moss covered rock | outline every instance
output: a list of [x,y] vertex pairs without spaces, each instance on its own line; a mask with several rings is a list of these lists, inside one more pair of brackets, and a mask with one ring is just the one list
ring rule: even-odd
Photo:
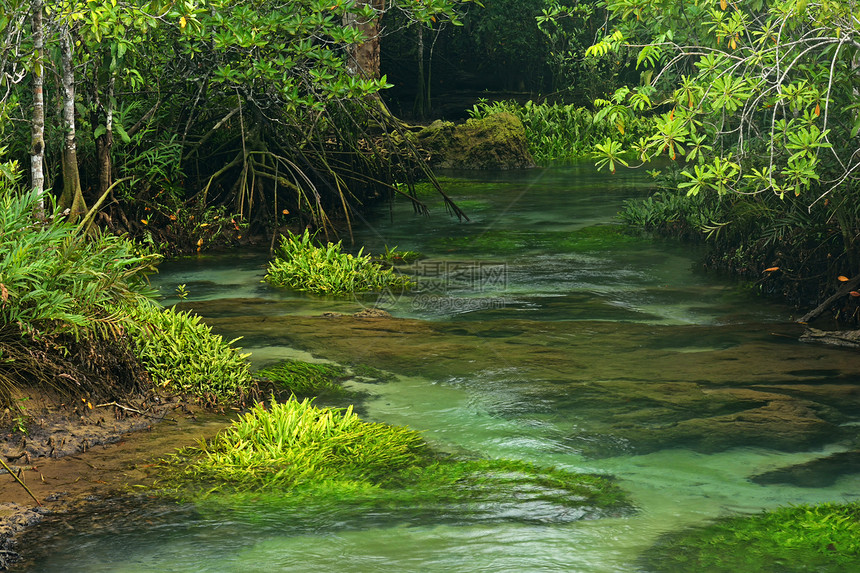
[[417,144],[428,153],[432,165],[446,168],[469,169],[516,169],[534,167],[534,161],[528,149],[524,126],[518,118],[506,111],[480,119],[471,119],[460,125],[438,120],[422,130],[417,135]]

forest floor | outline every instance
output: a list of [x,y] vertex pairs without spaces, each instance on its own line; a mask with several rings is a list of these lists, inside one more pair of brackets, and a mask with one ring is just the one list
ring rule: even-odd
[[45,401],[29,412],[26,434],[11,428],[0,430],[0,454],[32,493],[33,497],[4,469],[0,468],[0,570],[4,570],[27,553],[26,547],[20,547],[15,537],[24,530],[39,523],[46,515],[66,512],[82,505],[129,491],[133,488],[152,486],[158,478],[158,460],[180,448],[210,437],[230,422],[230,413],[211,413],[179,400],[147,400],[142,398],[127,404],[98,405],[79,407]]

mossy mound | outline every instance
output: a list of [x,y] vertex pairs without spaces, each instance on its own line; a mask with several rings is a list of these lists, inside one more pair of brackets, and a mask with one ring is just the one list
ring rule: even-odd
[[480,119],[471,119],[460,125],[438,120],[417,133],[417,144],[429,153],[431,165],[445,168],[468,169],[516,169],[534,167],[535,163],[529,151],[524,126],[517,117],[507,112],[502,112]]
[[860,502],[845,504],[828,503],[816,506],[800,506],[784,508],[754,516],[728,518],[707,526],[667,536],[644,554],[645,570],[657,572],[773,572],[788,573],[803,572],[840,573],[860,570]]

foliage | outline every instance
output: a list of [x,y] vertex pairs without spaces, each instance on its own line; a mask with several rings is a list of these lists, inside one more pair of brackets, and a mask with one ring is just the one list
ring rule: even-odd
[[[259,404],[207,444],[185,449],[169,461],[181,471],[171,473],[171,484],[202,480],[207,493],[195,497],[205,505],[226,502],[235,508],[237,496],[252,494],[255,502],[284,504],[310,519],[319,511],[364,514],[375,509],[389,511],[398,507],[436,512],[448,517],[509,519],[565,521],[597,516],[606,511],[622,512],[631,509],[627,498],[620,488],[604,477],[580,474],[514,460],[461,460],[436,456],[418,433],[406,428],[362,421],[350,409],[319,409],[307,401],[291,400],[285,403]],[[528,508],[541,509],[542,516],[533,515]]]
[[406,428],[366,422],[353,413],[351,406],[345,409],[319,409],[306,399],[300,402],[292,399],[281,404],[273,400],[268,404],[259,403],[232,425],[206,444],[196,449],[186,449],[182,454],[194,456],[192,463],[184,468],[185,475],[193,479],[232,485],[240,489],[259,488],[287,488],[334,479],[347,480],[369,480],[418,463],[426,453],[426,445],[418,433]]
[[682,193],[666,189],[644,199],[633,199],[625,201],[623,210],[619,214],[619,219],[626,224],[650,231],[656,231],[668,235],[689,238],[699,238],[706,234],[719,233],[721,229],[720,220],[725,214],[724,204],[709,200],[705,197],[687,197]]
[[[402,128],[379,103],[377,93],[389,86],[385,77],[365,76],[354,69],[353,53],[357,45],[378,39],[368,31],[384,12],[398,12],[419,23],[457,20],[454,0],[377,2],[298,0],[288,2],[217,0],[132,0],[118,3],[89,0],[64,0],[45,4],[44,17],[46,67],[61,70],[60,38],[71,37],[76,133],[82,188],[90,205],[110,189],[99,221],[113,230],[151,238],[154,243],[178,242],[185,251],[206,247],[217,231],[236,237],[233,225],[211,225],[205,233],[197,233],[188,215],[220,206],[227,221],[247,222],[258,232],[277,228],[286,212],[315,227],[330,227],[329,212],[339,210],[349,223],[353,207],[368,200],[388,197],[396,180],[411,185],[414,173],[423,169],[413,149],[393,147],[392,136]],[[30,2],[23,0],[0,1],[0,78],[0,118],[12,115],[15,121],[0,126],[0,144],[9,142],[15,158],[21,160],[29,154],[29,79],[36,68],[28,14]],[[46,129],[47,156],[59,156],[68,130],[53,113],[48,115]],[[63,96],[59,74],[45,74],[46,107],[60,106]],[[59,171],[49,163],[47,186],[59,180]]]
[[[706,232],[724,239],[719,249],[724,253],[754,245],[751,257],[760,257],[758,266],[790,268],[796,280],[820,276],[813,299],[836,285],[835,276],[860,273],[860,217],[856,209],[860,160],[855,137],[860,128],[855,93],[860,83],[855,69],[859,45],[852,39],[857,31],[856,2],[785,0],[732,3],[725,2],[612,0],[606,4],[617,27],[589,50],[593,55],[635,51],[638,65],[650,74],[649,84],[616,90],[612,98],[599,102],[606,114],[622,118],[655,113],[651,131],[630,145],[616,138],[600,147],[601,165],[613,166],[613,156],[625,150],[637,156],[641,165],[663,156],[678,165],[675,186],[692,198],[706,193],[728,203],[718,227],[705,228]],[[788,239],[777,252],[765,248],[778,235]],[[765,214],[754,221],[745,215],[752,211]],[[796,233],[787,230],[797,222]],[[783,260],[766,260],[771,254]],[[803,207],[808,215],[798,217]]]
[[333,243],[329,242],[324,246],[317,247],[314,243],[314,236],[306,229],[302,236],[291,233],[282,237],[281,243],[275,252],[275,258],[269,264],[265,280],[276,286],[283,286],[317,293],[340,295],[358,292],[373,291],[401,291],[410,288],[414,283],[407,277],[396,272],[392,269],[383,269],[379,264],[372,261],[370,255],[363,255],[363,248],[356,256],[341,252],[343,242]]
[[617,54],[605,54],[599,57],[586,57],[586,52],[603,26],[607,17],[605,2],[588,1],[551,0],[544,2],[545,6],[535,18],[537,26],[547,43],[545,59],[551,70],[553,92],[564,94],[572,92],[578,96],[576,100],[590,102],[601,97],[619,85],[631,80],[631,63],[628,57],[621,57]]
[[374,258],[381,262],[390,265],[405,264],[409,264],[421,258],[422,254],[416,251],[412,251],[408,250],[402,251],[396,246],[390,248],[386,245],[383,253]]
[[128,239],[101,233],[89,238],[77,226],[66,222],[56,210],[50,220],[43,222],[33,218],[33,214],[41,198],[33,191],[16,195],[13,188],[0,182],[0,327],[15,325],[31,337],[70,331],[77,337],[92,335],[117,335],[129,318],[129,308],[148,299],[152,292],[145,280],[146,274],[153,271],[159,256],[140,253],[138,248]]
[[281,389],[300,397],[309,397],[323,395],[342,394],[344,391],[341,382],[349,377],[346,369],[336,364],[320,363],[311,363],[293,360],[287,360],[256,371],[256,376],[273,382]]
[[711,572],[764,571],[798,572],[803,571],[838,572],[856,569],[860,564],[860,504],[854,503],[840,504],[827,503],[814,506],[803,505],[783,508],[751,517],[737,517],[721,520],[707,527],[693,529],[677,535],[670,535],[646,553],[649,571],[707,571]]
[[647,119],[630,118],[620,131],[616,121],[596,115],[584,108],[570,105],[527,102],[521,105],[511,101],[490,103],[482,99],[469,112],[471,117],[482,118],[492,114],[504,111],[511,113],[521,120],[525,128],[530,151],[536,161],[546,163],[556,160],[573,160],[591,155],[598,143],[613,135],[628,143],[634,142],[639,136],[647,131],[649,124]]
[[188,312],[177,311],[173,308],[163,309],[152,304],[138,306],[134,313],[135,323],[129,330],[135,342],[134,351],[156,384],[178,393],[190,394],[212,403],[239,399],[250,390],[253,381],[248,369],[247,354],[243,354],[232,345],[238,340],[226,341],[219,335],[213,334],[210,327],[201,322],[201,318]]

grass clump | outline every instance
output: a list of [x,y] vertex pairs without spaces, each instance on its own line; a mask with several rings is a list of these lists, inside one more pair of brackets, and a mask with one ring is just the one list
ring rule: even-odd
[[407,428],[363,421],[353,411],[351,406],[345,409],[316,408],[309,400],[291,399],[281,404],[273,400],[268,404],[259,403],[232,425],[202,447],[185,453],[194,455],[194,461],[185,468],[186,475],[194,479],[229,485],[239,489],[289,488],[333,479],[366,481],[415,464],[427,455],[427,447],[419,434]]
[[370,255],[363,255],[363,248],[356,256],[341,252],[342,242],[334,243],[330,242],[323,246],[316,246],[312,235],[306,230],[302,235],[289,234],[283,237],[275,253],[275,258],[270,263],[264,280],[274,285],[322,294],[344,295],[357,292],[380,291],[400,291],[410,289],[414,284],[409,278],[396,272],[391,268],[385,268],[371,259]]
[[211,327],[203,323],[201,317],[170,308],[164,309],[154,305],[141,305],[135,312],[135,323],[130,330],[135,342],[135,353],[157,385],[169,388],[175,392],[196,396],[207,402],[214,403],[241,398],[250,388],[253,382],[247,360],[248,354],[243,354],[233,344],[238,340],[226,341],[219,335],[212,333]]
[[350,377],[345,367],[336,364],[320,363],[312,363],[292,360],[288,360],[257,370],[256,375],[273,383],[281,390],[292,393],[300,397],[307,397],[323,395],[339,395],[344,393],[342,382]]
[[846,571],[860,570],[860,502],[842,504],[828,503],[814,506],[802,505],[783,508],[753,516],[727,518],[706,527],[692,529],[677,535],[670,536],[647,552],[645,556],[650,571],[690,571],[727,572],[748,571],[793,573],[810,571],[840,573]]
[[385,251],[376,258],[381,262],[390,265],[405,264],[409,264],[421,258],[421,253],[409,250],[399,250],[397,246],[390,248],[385,245]]
[[350,408],[342,409],[317,408],[307,399],[300,401],[294,398],[284,403],[259,404],[206,444],[182,450],[172,461],[181,469],[170,474],[178,483],[206,489],[196,499],[205,506],[223,504],[232,507],[246,496],[252,496],[255,504],[262,499],[280,510],[312,521],[315,515],[336,513],[341,519],[353,519],[379,512],[407,516],[417,513],[445,519],[515,520],[528,522],[569,521],[628,511],[631,507],[623,491],[606,478],[539,466],[517,460],[464,460],[436,455],[417,432],[404,427],[362,421]]

